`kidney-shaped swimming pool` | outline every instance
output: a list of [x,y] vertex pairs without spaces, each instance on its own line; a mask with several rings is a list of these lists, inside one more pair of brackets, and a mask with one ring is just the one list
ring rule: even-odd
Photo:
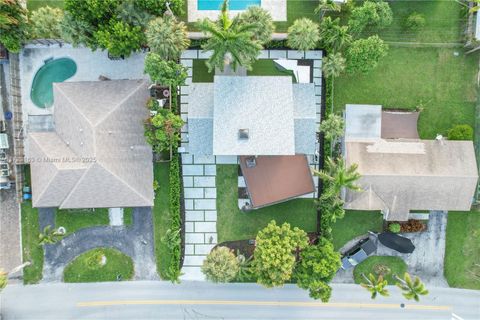
[[77,65],[71,58],[60,58],[48,61],[38,70],[34,77],[32,84],[30,96],[33,103],[40,108],[46,108],[52,106],[53,102],[53,82],[62,82],[72,77],[77,72]]

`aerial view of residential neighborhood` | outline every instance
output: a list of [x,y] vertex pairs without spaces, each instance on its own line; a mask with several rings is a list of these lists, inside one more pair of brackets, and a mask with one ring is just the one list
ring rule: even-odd
[[0,320],[36,319],[110,319],[225,320],[229,319],[480,320],[480,0],[0,0]]

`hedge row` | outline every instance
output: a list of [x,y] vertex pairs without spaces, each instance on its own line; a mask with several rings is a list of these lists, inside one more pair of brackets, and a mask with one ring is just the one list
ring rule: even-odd
[[181,209],[180,205],[181,197],[181,183],[179,155],[175,153],[170,163],[169,174],[170,178],[169,191],[169,208],[171,215],[170,228],[170,232],[175,235],[173,241],[170,241],[171,256],[170,263],[168,270],[168,276],[170,280],[174,282],[178,281],[180,274],[181,264],[180,266],[181,258],[181,243],[179,230],[181,229]]

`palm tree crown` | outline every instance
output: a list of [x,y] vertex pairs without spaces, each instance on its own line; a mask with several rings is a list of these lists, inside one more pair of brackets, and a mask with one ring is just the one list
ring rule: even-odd
[[418,302],[420,299],[420,295],[426,295],[430,292],[426,288],[423,282],[416,276],[413,281],[408,273],[405,273],[403,279],[396,276],[397,281],[396,285],[403,291],[403,296],[409,300],[413,299]]
[[371,299],[375,299],[377,296],[378,293],[382,296],[389,296],[389,293],[386,287],[388,283],[381,275],[376,278],[371,272],[368,276],[365,276],[366,275],[362,273],[362,277],[366,280],[360,284],[363,288],[364,288],[371,293]]
[[344,57],[343,57],[341,53],[337,52],[338,53],[333,53],[328,55],[328,56],[323,59],[322,68],[323,74],[324,72],[325,77],[338,77],[345,69],[346,65],[346,61]]
[[323,17],[327,11],[333,11],[337,12],[341,11],[341,7],[338,3],[333,0],[319,0],[319,3],[317,7],[314,12],[316,14],[320,13],[320,18],[324,18]]
[[240,65],[250,69],[253,62],[259,54],[262,47],[258,40],[253,39],[253,33],[256,29],[256,25],[248,23],[235,23],[228,15],[228,0],[225,0],[222,6],[221,13],[217,22],[213,22],[208,18],[198,22],[199,29],[210,36],[206,44],[202,48],[206,51],[213,51],[206,64],[210,72],[217,67],[223,72],[225,65],[231,64],[234,71]]
[[291,48],[303,51],[314,49],[320,39],[320,33],[318,24],[307,18],[301,18],[296,20],[288,29],[288,33],[287,44]]
[[166,15],[163,17],[159,17],[151,21],[150,22],[146,30],[146,36],[148,45],[152,52],[156,53],[166,60],[170,60],[177,59],[180,55],[182,51],[189,47],[190,42],[187,36],[187,28],[184,22],[177,21],[175,17],[171,15]]
[[360,175],[357,171],[357,165],[353,164],[347,168],[345,162],[344,158],[338,158],[335,162],[331,157],[327,157],[326,162],[326,170],[314,171],[320,178],[329,183],[332,191],[333,192],[338,194],[344,188],[349,189],[355,191],[360,191],[361,187],[355,183],[360,177]]

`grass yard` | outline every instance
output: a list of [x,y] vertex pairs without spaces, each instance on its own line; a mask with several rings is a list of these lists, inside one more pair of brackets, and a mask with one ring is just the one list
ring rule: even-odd
[[[465,56],[461,49],[441,48],[409,48],[391,47],[388,56],[382,60],[377,69],[367,75],[344,75],[335,80],[334,102],[335,110],[339,112],[344,109],[345,104],[381,104],[385,108],[413,109],[418,106],[423,106],[424,110],[420,116],[418,126],[420,137],[424,139],[432,139],[439,133],[446,135],[448,129],[457,124],[465,124],[474,125],[474,107],[476,99],[476,91],[475,87],[478,59],[478,55]],[[455,51],[459,52],[459,57],[454,56]]]
[[381,231],[383,218],[379,212],[373,211],[360,211],[346,210],[344,218],[336,221],[332,228],[333,243],[336,250],[339,249],[352,239],[356,237],[364,234],[368,231]]
[[65,227],[67,235],[72,233],[80,229],[89,227],[105,225],[109,225],[109,221],[108,208],[99,208],[95,209],[84,209],[62,210],[58,209],[55,216],[56,218],[55,225],[57,228],[61,226]]
[[[75,258],[64,270],[64,282],[68,282],[72,283],[79,282],[93,282],[116,281],[118,276],[120,276],[122,280],[130,280],[133,276],[134,272],[134,268],[132,259],[119,251],[115,249],[107,248],[98,248],[89,251]],[[102,264],[102,257],[106,257],[105,264]]]
[[27,8],[29,11],[33,11],[41,7],[47,6],[54,7],[63,8],[64,6],[64,1],[62,0],[27,0]]
[[472,211],[470,212],[448,212],[448,219],[446,241],[446,248],[444,264],[444,274],[448,284],[452,287],[472,289],[480,290],[480,267],[478,258],[480,257],[480,211]]
[[157,182],[158,180],[159,187],[155,195],[153,211],[154,229],[155,252],[157,263],[157,271],[160,276],[165,279],[167,270],[170,264],[171,254],[170,250],[167,245],[162,239],[170,225],[171,215],[169,209],[169,163],[154,163],[154,177]]
[[43,263],[44,259],[43,254],[43,247],[38,244],[39,227],[38,210],[34,208],[32,208],[31,201],[24,201],[21,205],[22,249],[23,261],[30,261],[31,265],[24,268],[23,271],[23,276],[24,284],[34,284],[39,282],[42,278]]
[[371,273],[377,276],[382,275],[386,281],[387,280],[390,285],[393,285],[396,281],[393,276],[396,275],[402,277],[407,270],[407,265],[402,259],[398,257],[388,256],[371,256],[359,264],[354,268],[354,279],[357,284],[365,281],[363,277],[362,278],[362,273],[368,277],[368,274]]
[[260,209],[247,213],[243,213],[238,207],[238,190],[237,186],[238,169],[238,165],[217,165],[217,212],[218,216],[217,223],[218,242],[254,238],[259,230],[265,227],[271,220],[275,220],[279,224],[286,222],[290,223],[292,227],[296,226],[308,232],[315,231],[316,227],[316,212],[313,199],[297,199]]
[[296,19],[300,18],[305,17],[317,22],[319,21],[319,16],[314,13],[315,8],[318,6],[318,0],[287,0],[287,22],[275,22],[276,28],[275,32],[287,32],[288,27],[293,24]]
[[204,59],[195,59],[193,60],[192,71],[192,82],[196,83],[199,82],[208,83],[212,83],[213,81],[214,76],[214,72],[210,73],[209,74],[208,69],[205,63],[207,61]]

